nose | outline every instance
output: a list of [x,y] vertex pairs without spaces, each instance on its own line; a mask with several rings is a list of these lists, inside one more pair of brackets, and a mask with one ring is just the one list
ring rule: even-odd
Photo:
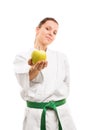
[[52,30],[51,32],[50,30],[49,35],[52,36],[53,34]]

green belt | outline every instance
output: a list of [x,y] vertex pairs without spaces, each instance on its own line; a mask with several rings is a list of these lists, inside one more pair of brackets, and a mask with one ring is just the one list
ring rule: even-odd
[[34,108],[43,109],[41,117],[41,123],[40,130],[46,130],[46,111],[47,109],[54,110],[57,116],[57,118],[59,123],[58,124],[59,130],[62,130],[62,128],[59,118],[58,113],[56,108],[57,106],[61,106],[61,105],[65,104],[66,100],[67,99],[61,99],[63,100],[56,101],[42,102],[35,102],[27,101],[27,106],[31,108]]

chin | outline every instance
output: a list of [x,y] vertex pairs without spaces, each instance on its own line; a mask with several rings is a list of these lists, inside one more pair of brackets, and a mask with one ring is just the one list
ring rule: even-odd
[[51,43],[52,41],[51,40],[47,40],[46,42],[45,40],[45,44],[47,44],[47,45]]

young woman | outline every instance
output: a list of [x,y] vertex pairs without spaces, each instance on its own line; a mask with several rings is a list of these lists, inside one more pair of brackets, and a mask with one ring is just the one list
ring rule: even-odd
[[[59,25],[57,21],[53,18],[47,17],[42,20],[36,28],[36,35],[35,40],[34,47],[29,50],[29,52],[27,52],[17,55],[15,58],[14,64],[15,68],[15,73],[18,81],[22,88],[21,97],[25,100],[27,105],[23,125],[23,130],[76,130],[76,129],[71,116],[69,112],[69,109],[66,100],[68,96],[69,92],[69,67],[66,55],[60,52],[48,49],[48,45],[49,45],[55,40]],[[39,50],[43,50],[45,51],[47,56],[47,60],[38,61],[37,63],[33,64],[32,62],[31,55],[34,49]]]

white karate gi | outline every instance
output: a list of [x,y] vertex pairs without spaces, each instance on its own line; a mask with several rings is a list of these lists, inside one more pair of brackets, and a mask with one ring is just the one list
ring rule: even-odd
[[[69,66],[67,62],[67,58],[65,54],[55,51],[53,51],[49,49],[48,48],[46,52],[47,56],[48,66],[42,70],[41,71],[37,77],[31,81],[29,81],[29,70],[30,66],[28,64],[28,60],[31,56],[31,52],[33,51],[33,48],[28,51],[30,52],[20,54],[15,57],[15,59],[14,63],[16,76],[18,81],[22,88],[21,96],[25,101],[27,100],[37,102],[47,102],[51,100],[57,101],[65,98],[67,99],[69,92]],[[27,108],[26,106],[26,109],[24,121],[23,126],[23,130],[40,130],[40,126],[41,114],[43,109]],[[76,130],[76,129],[71,116],[68,108],[67,103],[64,104],[64,105],[57,107],[58,113],[63,130]],[[58,130],[58,123],[57,118],[54,111],[52,110],[47,110],[46,115],[46,130]]]

